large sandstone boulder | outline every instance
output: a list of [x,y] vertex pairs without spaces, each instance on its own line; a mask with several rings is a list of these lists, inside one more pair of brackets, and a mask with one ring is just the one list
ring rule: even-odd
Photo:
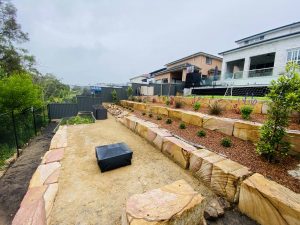
[[150,106],[149,109],[149,111],[155,114],[164,115],[168,116],[168,108],[161,106]]
[[195,112],[189,111],[186,111],[182,112],[182,118],[181,118],[183,122],[194,125],[201,127],[202,127],[203,118],[203,114]]
[[160,128],[149,128],[146,137],[146,139],[160,150],[162,150],[163,141],[165,137],[172,137],[172,134],[167,130]]
[[208,116],[207,115],[203,117],[203,127],[207,129],[217,131],[231,136],[233,133],[233,129],[235,120],[226,118],[210,116]]
[[185,224],[192,225],[201,225],[203,221],[203,213],[206,202],[204,198],[199,193],[195,192],[191,186],[185,180],[180,180],[160,188],[149,191],[143,194],[136,194],[130,197],[126,202],[125,211],[122,216],[122,225],[181,225]]
[[147,111],[147,104],[144,103],[134,102],[133,108],[140,111]]
[[224,197],[229,201],[232,202],[236,202],[238,201],[240,184],[246,177],[251,175],[251,173],[248,168],[240,164],[228,159],[227,159],[214,163],[213,164],[213,165],[211,177],[211,187],[214,191],[216,193]]
[[171,118],[179,119],[181,120],[182,118],[183,110],[178,109],[168,108],[168,116]]
[[291,144],[291,150],[297,153],[298,155],[300,152],[300,131],[296,130],[289,130],[287,133],[287,139]]
[[190,145],[185,142],[178,139],[179,138],[171,137],[165,137],[163,141],[162,152],[166,155],[172,159],[181,166],[186,169],[187,168],[189,167],[189,162],[191,153],[196,150],[198,150],[196,148]]
[[234,123],[234,127],[233,136],[237,137],[243,140],[247,140],[251,141],[255,143],[259,140],[260,134],[260,128],[262,125],[258,123],[247,121],[237,121]]
[[242,182],[240,193],[239,202],[238,206],[240,211],[255,220],[259,223],[263,225],[272,225],[276,224],[283,225],[295,225],[300,224],[300,194],[297,194],[285,187],[273,181],[267,179],[263,176],[257,173]]
[[205,149],[198,149],[200,150],[193,151],[191,154],[190,160],[190,164],[189,168],[193,175],[203,182],[206,185],[210,187],[211,185],[211,181],[213,166],[213,164],[221,161],[225,160],[225,158],[212,152]]
[[125,126],[132,130],[133,131],[137,130],[136,129],[137,123],[142,121],[144,121],[140,119],[135,116],[129,116],[125,117]]
[[136,127],[135,131],[142,137],[146,138],[148,133],[148,129],[151,128],[157,128],[158,126],[158,125],[148,121],[138,121],[136,125]]

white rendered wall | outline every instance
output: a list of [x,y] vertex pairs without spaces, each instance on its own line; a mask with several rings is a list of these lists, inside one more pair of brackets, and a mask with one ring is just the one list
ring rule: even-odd
[[228,53],[225,53],[223,57],[222,70],[221,83],[228,83],[229,81],[224,79],[225,74],[227,68],[226,63],[232,61],[245,58],[245,62],[249,61],[249,63],[245,63],[244,71],[248,71],[250,64],[250,57],[275,52],[274,71],[272,76],[260,77],[253,77],[249,78],[245,75],[243,79],[235,79],[230,81],[230,84],[232,81],[234,85],[236,85],[269,84],[273,79],[277,79],[279,73],[283,72],[287,61],[287,49],[300,48],[300,35],[291,37],[285,39],[272,42],[268,43],[264,43],[253,46]]

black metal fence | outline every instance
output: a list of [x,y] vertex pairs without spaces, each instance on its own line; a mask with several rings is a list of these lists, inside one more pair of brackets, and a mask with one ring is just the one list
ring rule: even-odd
[[148,84],[132,83],[133,93],[133,95],[141,95],[141,88],[142,86],[153,87],[153,95],[161,95],[174,96],[178,94],[179,93],[183,93],[184,85],[186,84],[182,83],[164,83],[160,84],[154,83]]
[[15,113],[17,112],[12,112],[0,114],[0,160],[4,158],[4,154],[8,155],[16,150],[19,156],[19,151],[18,149],[22,147],[26,143],[35,135],[37,135],[41,128],[47,125],[48,121],[48,117],[46,107],[42,107],[37,109],[31,108],[25,110],[21,112]]

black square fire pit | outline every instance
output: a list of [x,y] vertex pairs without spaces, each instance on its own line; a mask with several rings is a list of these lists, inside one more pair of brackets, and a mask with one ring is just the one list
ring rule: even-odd
[[131,165],[132,153],[132,152],[129,148],[125,143],[117,143],[115,144],[99,146],[95,147],[97,161],[100,168],[101,172],[103,172],[115,169],[121,167],[129,165]]

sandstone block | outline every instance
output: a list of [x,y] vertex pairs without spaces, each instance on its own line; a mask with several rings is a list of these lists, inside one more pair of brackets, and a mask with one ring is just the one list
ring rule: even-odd
[[214,130],[231,136],[233,133],[233,129],[235,120],[231,119],[218,117],[208,116],[204,116],[203,119],[203,127],[207,129]]
[[240,164],[228,159],[214,163],[213,166],[211,178],[211,187],[214,191],[216,193],[220,195],[225,197],[228,201],[233,202],[237,202],[239,193],[239,189],[241,181],[245,178],[251,174],[251,173],[248,168]]
[[285,187],[273,181],[267,179],[263,176],[256,173],[250,177],[242,182],[240,193],[239,202],[238,206],[240,211],[255,220],[259,223],[263,225],[272,225],[276,224],[285,225],[294,225],[299,224],[300,218],[300,194],[297,194]]
[[191,153],[197,149],[194,147],[174,137],[165,137],[163,141],[162,151],[164,154],[168,156],[185,169],[189,167],[189,162]]
[[134,102],[133,108],[140,111],[146,111],[147,109],[147,105],[144,103]]
[[300,131],[296,130],[289,130],[287,133],[287,139],[291,144],[291,150],[297,153],[300,153]]
[[52,149],[63,148],[67,147],[67,126],[60,126],[56,133],[52,139],[50,145],[50,150]]
[[39,187],[29,188],[21,203],[20,207],[15,216],[12,222],[12,225],[46,225],[46,217],[45,204],[43,196],[47,188],[47,186],[41,186]]
[[251,141],[255,143],[259,140],[260,134],[260,130],[261,124],[253,122],[247,121],[237,121],[234,123],[234,127],[233,136],[237,137],[243,140],[247,140]]
[[203,149],[200,150],[192,152],[190,162],[190,169],[195,177],[196,177],[208,186],[210,187],[211,185],[211,181],[213,166],[213,164],[221,161],[225,160],[225,158],[210,151]]
[[147,133],[146,138],[149,142],[153,144],[160,150],[162,150],[163,140],[166,137],[172,137],[172,134],[168,131],[164,129],[160,128],[149,128]]
[[59,162],[52,162],[54,163],[43,164],[39,166],[33,175],[31,179],[29,187],[31,188],[32,187],[43,186],[44,183],[49,177],[51,175],[58,169],[62,166],[61,165]]
[[168,108],[168,116],[171,118],[180,119],[181,121],[182,117],[183,110],[177,109]]
[[43,156],[42,164],[45,164],[53,162],[57,162],[61,161],[64,155],[64,148],[58,148],[60,149],[56,149],[49,151],[46,152],[44,158]]
[[145,121],[138,121],[136,125],[136,129],[135,129],[138,134],[142,137],[146,138],[147,137],[148,129],[150,128],[154,128],[158,127],[158,125],[151,122]]
[[182,114],[182,118],[181,118],[183,122],[194,125],[201,127],[202,127],[203,118],[203,114],[195,112],[189,111],[184,111]]
[[48,185],[48,187],[43,196],[45,204],[45,210],[47,222],[47,224],[49,224],[50,214],[53,207],[55,198],[58,190],[58,184],[56,183],[54,184],[52,184]]
[[182,224],[197,225],[201,225],[203,221],[203,213],[206,202],[204,198],[199,193],[195,192],[191,186],[185,180],[180,180],[173,183],[157,189],[152,190],[142,194],[137,194],[130,197],[126,203],[124,214],[122,216],[122,225],[177,225]]
[[136,127],[138,122],[142,121],[144,121],[134,116],[129,116],[125,117],[126,124],[124,125],[133,131],[137,130],[136,129]]

